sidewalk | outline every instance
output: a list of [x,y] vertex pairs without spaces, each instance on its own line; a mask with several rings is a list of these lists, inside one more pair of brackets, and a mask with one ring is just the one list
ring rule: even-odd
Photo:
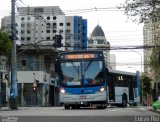
[[152,106],[138,106],[140,107],[148,109],[150,111],[160,114],[160,109],[156,110],[154,110]]
[[156,110],[155,110],[152,108],[148,110],[150,110],[150,111],[160,114],[160,109]]

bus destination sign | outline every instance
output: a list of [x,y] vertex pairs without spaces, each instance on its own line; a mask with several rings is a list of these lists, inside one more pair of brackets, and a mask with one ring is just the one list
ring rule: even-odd
[[67,59],[86,59],[95,58],[95,55],[93,54],[69,54],[64,57]]

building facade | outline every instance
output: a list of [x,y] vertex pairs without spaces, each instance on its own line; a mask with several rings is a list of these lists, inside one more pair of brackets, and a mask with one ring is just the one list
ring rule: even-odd
[[105,59],[105,62],[108,67],[112,67],[110,65],[110,44],[106,39],[104,32],[105,31],[103,31],[101,26],[97,25],[92,32],[92,33],[88,40],[88,49],[91,49],[89,48],[99,50],[103,50],[104,55]]

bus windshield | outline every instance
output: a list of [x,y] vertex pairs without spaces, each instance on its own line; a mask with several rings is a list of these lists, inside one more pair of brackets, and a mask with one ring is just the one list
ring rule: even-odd
[[88,60],[90,61],[68,62],[62,62],[61,65],[61,72],[62,70],[61,81],[62,85],[69,86],[89,86],[98,85],[102,84],[104,80],[103,75],[104,75],[103,68],[103,63],[102,61]]

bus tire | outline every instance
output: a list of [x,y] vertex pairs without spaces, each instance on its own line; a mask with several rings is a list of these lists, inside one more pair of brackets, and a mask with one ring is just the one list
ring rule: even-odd
[[66,109],[70,109],[70,106],[68,105],[64,105],[65,110]]
[[122,107],[126,107],[127,105],[127,96],[125,94],[122,98]]

